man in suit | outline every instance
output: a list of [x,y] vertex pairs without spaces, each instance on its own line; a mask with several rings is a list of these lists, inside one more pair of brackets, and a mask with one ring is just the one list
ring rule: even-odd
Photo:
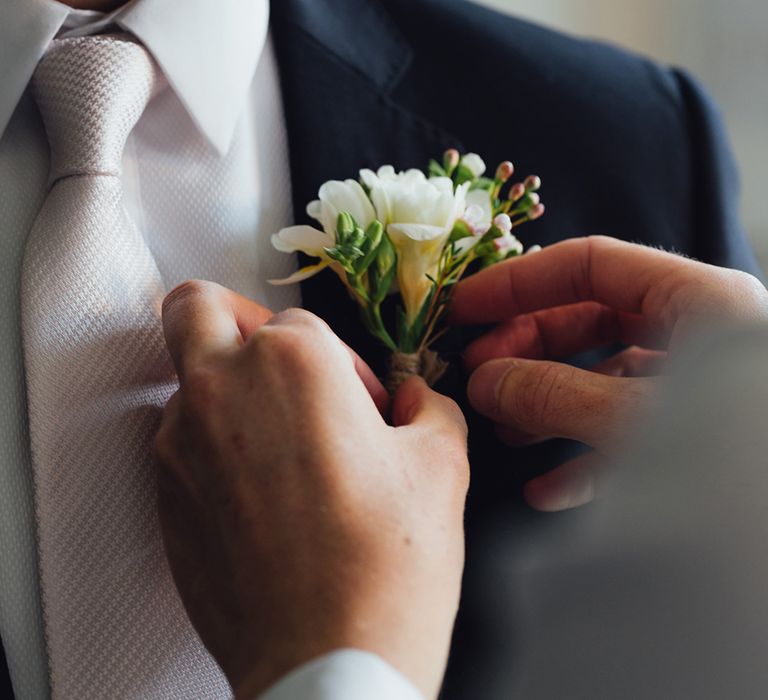
[[[421,166],[448,147],[470,147],[491,161],[511,156],[523,170],[536,170],[545,176],[550,215],[528,234],[544,245],[566,236],[599,231],[676,249],[711,262],[751,270],[756,268],[735,214],[735,176],[719,123],[708,100],[688,77],[607,47],[569,39],[460,1],[286,0],[272,5],[270,24],[284,107],[294,219],[304,218],[303,207],[325,179],[351,176],[361,167],[391,162],[397,167]],[[9,5],[3,7],[7,58],[20,51],[12,39],[40,29],[41,53],[54,36],[75,36],[116,26],[135,34],[158,59],[178,101],[168,91],[149,108],[162,111],[154,125],[148,113],[137,128],[137,170],[151,162],[154,183],[134,212],[144,211],[151,249],[167,289],[185,277],[208,277],[276,307],[289,306],[289,298],[269,299],[267,290],[249,287],[254,268],[229,264],[248,241],[237,230],[279,226],[285,217],[210,222],[220,237],[206,240],[188,257],[182,233],[168,234],[189,203],[168,204],[171,216],[163,216],[153,197],[172,198],[181,191],[215,191],[228,174],[249,172],[239,160],[221,172],[187,133],[188,123],[198,128],[221,155],[245,152],[248,137],[276,115],[259,114],[258,124],[240,117],[236,92],[257,89],[250,74],[228,81],[207,78],[207,60],[194,64],[198,74],[187,75],[167,42],[152,32],[164,18],[145,9],[162,3],[139,2],[110,18],[66,15],[60,7],[38,16]],[[504,576],[497,555],[500,544],[487,537],[499,522],[529,517],[510,510],[522,479],[563,459],[562,446],[536,448],[515,459],[519,466],[514,472],[501,462],[511,458],[493,440],[485,423],[473,424],[475,482],[468,512],[468,560],[464,601],[445,695],[460,698],[475,692],[494,658],[487,645],[507,654],[513,643],[503,616],[487,609],[486,581]],[[4,56],[2,64],[20,69],[2,80],[7,120],[0,162],[7,205],[2,226],[13,232],[30,229],[44,193],[44,132],[26,95],[16,105],[40,56],[13,63]],[[22,596],[24,609],[35,610],[34,561],[30,566],[31,490],[22,438],[4,454],[4,472],[25,504],[4,529],[11,542],[14,532],[27,532],[23,554],[8,546],[14,570],[31,574],[25,586],[14,580],[5,594]],[[358,325],[354,310],[332,281],[318,278],[303,285],[302,304],[330,323],[336,333],[378,370],[382,358]],[[17,634],[31,618],[4,620],[3,631],[15,648],[11,668],[16,678],[43,674],[42,633],[19,644]],[[9,377],[17,378],[20,353],[17,333],[3,350]],[[183,148],[186,158],[161,179],[158,175],[173,148]],[[457,371],[442,388],[461,400],[463,383]],[[25,143],[27,162],[39,157],[41,166],[20,169],[19,143]],[[9,266],[23,257],[23,236],[5,258]],[[21,263],[3,272],[8,284],[17,284]],[[14,403],[9,417],[23,407],[23,394],[13,388]],[[238,16],[226,8],[226,31],[234,31]],[[192,45],[181,58],[191,62],[204,52]],[[244,210],[229,190],[226,200],[240,216]],[[254,65],[247,39],[235,42]],[[18,287],[8,287],[6,299],[19,300]],[[8,311],[9,324],[19,327],[18,311]],[[16,211],[31,191],[38,200]],[[9,424],[3,428],[16,438],[24,433]],[[203,13],[206,3],[197,4],[185,14]],[[201,95],[193,85],[202,81],[210,92]],[[186,176],[182,188],[173,188],[179,172]],[[218,122],[210,104],[215,103],[225,124]],[[239,133],[238,147],[232,149],[231,132]],[[457,338],[447,352],[464,346]],[[258,19],[247,12],[241,23]],[[209,211],[224,199],[213,197]],[[497,621],[493,629],[479,620]],[[283,155],[269,152],[277,164]],[[237,54],[230,70],[238,72]],[[184,44],[181,33],[171,43]],[[151,667],[151,655],[140,662]],[[192,33],[195,21],[184,25]]]

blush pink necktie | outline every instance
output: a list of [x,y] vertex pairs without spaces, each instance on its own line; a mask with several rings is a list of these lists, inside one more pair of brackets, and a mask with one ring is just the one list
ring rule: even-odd
[[53,697],[65,699],[229,698],[227,682],[198,639],[183,610],[166,563],[156,518],[151,446],[161,407],[176,388],[161,331],[160,306],[165,290],[152,255],[140,232],[124,211],[120,176],[122,154],[128,135],[163,80],[144,47],[124,36],[96,36],[55,41],[35,71],[32,86],[48,135],[51,152],[50,190],[27,242],[22,280],[22,322],[38,532],[38,547],[46,640]]

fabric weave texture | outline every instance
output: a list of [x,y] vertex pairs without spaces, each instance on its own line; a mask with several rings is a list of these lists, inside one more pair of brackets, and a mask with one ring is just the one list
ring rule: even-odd
[[140,231],[125,212],[120,174],[122,153],[129,133],[164,80],[143,46],[119,35],[56,40],[40,64],[31,83],[51,146],[50,190],[27,241],[22,276],[22,333],[27,386],[44,625],[53,698],[229,698],[229,686],[190,625],[171,578],[157,524],[151,442],[163,405],[177,387],[161,333],[160,305],[166,290],[155,260]]

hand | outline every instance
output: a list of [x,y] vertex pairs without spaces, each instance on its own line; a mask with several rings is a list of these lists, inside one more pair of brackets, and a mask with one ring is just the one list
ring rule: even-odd
[[[571,438],[585,443],[598,451],[573,460],[526,484],[525,495],[531,506],[543,510],[557,510],[582,504],[592,499],[599,470],[599,453],[609,452],[618,439],[629,435],[636,420],[648,406],[654,393],[655,380],[646,376],[657,374],[666,357],[695,326],[720,320],[735,322],[764,321],[768,316],[768,292],[757,279],[745,273],[704,264],[677,255],[605,237],[571,239],[537,252],[487,269],[458,286],[451,311],[455,324],[501,322],[467,349],[465,359],[473,373],[467,390],[473,407],[496,423],[499,436],[509,444],[526,444],[553,437]],[[618,342],[631,346],[590,371],[550,361]]]
[[168,404],[156,442],[161,527],[173,575],[193,625],[227,676],[238,698],[252,698],[297,665],[333,649],[352,647],[377,653],[412,680],[428,698],[438,694],[459,597],[463,558],[463,510],[467,487],[466,424],[454,402],[431,391],[419,378],[406,381],[392,401],[393,428],[385,423],[380,411],[387,410],[387,394],[372,373],[317,317],[297,309],[273,316],[264,308],[212,283],[189,282],[174,290],[165,301],[163,318],[168,346],[179,375],[180,389]]

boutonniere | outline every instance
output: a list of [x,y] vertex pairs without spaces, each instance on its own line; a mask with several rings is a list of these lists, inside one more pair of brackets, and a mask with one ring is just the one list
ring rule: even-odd
[[[320,229],[304,225],[285,228],[271,238],[275,248],[286,253],[302,252],[318,260],[283,280],[273,280],[272,284],[288,284],[301,281],[329,267],[336,274],[360,307],[363,324],[392,352],[387,386],[393,391],[408,375],[419,374],[432,386],[443,374],[447,366],[431,347],[446,330],[445,320],[455,284],[467,274],[523,253],[523,246],[513,233],[518,226],[541,217],[545,210],[537,191],[542,183],[536,175],[510,185],[514,169],[509,160],[498,165],[493,178],[485,177],[486,166],[478,154],[461,155],[454,149],[447,150],[441,162],[431,161],[427,173],[414,169],[399,173],[387,164],[376,171],[361,169],[359,180],[328,181],[319,188],[319,199],[308,204],[307,213],[321,225]],[[389,295],[399,296],[393,323],[385,323],[382,307]]]

